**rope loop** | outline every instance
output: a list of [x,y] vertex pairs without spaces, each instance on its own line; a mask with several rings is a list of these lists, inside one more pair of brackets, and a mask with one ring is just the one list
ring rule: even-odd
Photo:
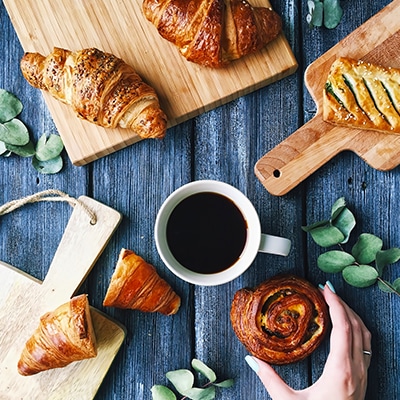
[[27,204],[32,203],[43,201],[64,201],[69,203],[72,207],[79,206],[83,209],[90,219],[90,224],[95,225],[97,221],[97,218],[94,212],[87,207],[83,202],[70,196],[62,191],[54,189],[48,189],[29,196],[27,196],[17,200],[13,200],[1,206],[0,207],[0,216],[11,212]]

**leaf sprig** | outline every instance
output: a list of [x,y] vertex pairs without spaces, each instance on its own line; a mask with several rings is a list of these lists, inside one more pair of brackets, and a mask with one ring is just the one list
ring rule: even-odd
[[333,29],[337,27],[340,22],[343,15],[343,11],[340,4],[340,0],[307,0],[308,9],[308,13],[306,18],[307,22],[311,28],[324,26],[329,29]]
[[[378,237],[369,233],[362,233],[354,244],[349,252],[345,250],[343,245],[349,241],[351,232],[356,225],[356,221],[354,215],[346,206],[345,198],[341,197],[335,202],[332,208],[330,218],[301,228],[305,231],[310,234],[315,243],[322,247],[330,247],[335,245],[339,245],[339,250],[333,250],[323,253],[318,257],[317,262],[318,267],[323,271],[329,273],[337,273],[341,272],[344,279],[347,283],[355,287],[363,288],[371,286],[376,283],[383,292],[393,293],[400,296],[400,278],[395,279],[392,283],[383,278],[384,272],[387,266],[395,263],[400,260],[400,248],[391,248],[386,250],[382,250],[383,244],[382,240]],[[370,265],[374,262],[374,266]]]
[[[181,400],[187,399],[196,400],[211,400],[215,398],[216,392],[216,387],[223,388],[227,388],[233,386],[233,380],[230,379],[217,383],[217,376],[213,370],[201,361],[197,359],[193,359],[191,363],[193,369],[209,380],[203,387],[195,387],[195,376],[189,369],[181,369],[167,372],[166,376],[178,393],[183,396]],[[177,400],[175,393],[167,387],[162,385],[154,385],[151,389],[153,400]]]
[[3,89],[0,89],[0,155],[7,157],[13,153],[22,157],[32,157],[32,166],[39,172],[43,174],[53,174],[59,172],[63,166],[63,161],[60,155],[64,147],[60,137],[54,134],[48,135],[44,133],[35,145],[30,138],[28,130],[24,123],[16,117],[22,112],[23,106],[20,100],[13,94]]

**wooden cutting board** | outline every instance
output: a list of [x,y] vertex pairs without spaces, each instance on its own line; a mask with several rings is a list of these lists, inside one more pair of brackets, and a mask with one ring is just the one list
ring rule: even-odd
[[[160,102],[169,119],[169,126],[175,125],[293,73],[297,67],[297,62],[283,34],[262,51],[238,61],[226,68],[215,70],[198,66],[185,60],[173,45],[160,37],[155,27],[145,19],[141,7],[143,0],[3,0],[22,45],[25,51],[38,52],[46,55],[56,46],[74,50],[89,47],[96,47],[104,51],[110,52],[123,59],[135,68],[141,77],[155,89],[160,98]],[[45,93],[46,101],[72,163],[76,165],[83,165],[141,140],[133,131],[118,129],[104,129],[78,119],[69,107],[58,102]],[[250,0],[253,5],[269,6],[269,2],[264,0]]]
[[[121,215],[116,211],[82,195],[79,199],[97,215],[97,224],[90,224],[90,219],[80,206],[75,207],[47,274],[42,282],[7,264],[0,262],[0,280],[1,284],[0,299],[0,396],[2,400],[62,399],[75,400],[88,400],[94,397],[125,337],[125,330],[121,325],[113,321],[93,307],[91,312],[97,340],[98,354],[95,358],[73,363],[64,368],[50,370],[31,376],[21,376],[17,371],[17,364],[25,343],[39,324],[40,316],[66,302],[71,298],[88,274],[101,253],[121,220]],[[27,248],[21,247],[21,252],[29,252]]]
[[400,0],[395,0],[310,65],[305,72],[305,83],[318,108],[316,116],[273,149],[263,156],[255,165],[255,173],[267,190],[274,195],[284,195],[309,176],[328,161],[340,152],[347,150],[353,151],[372,167],[384,171],[392,169],[400,163],[400,135],[389,134],[350,128],[338,127],[323,121],[322,116],[322,93],[330,67],[334,60],[341,56],[346,56],[388,66],[400,68]]

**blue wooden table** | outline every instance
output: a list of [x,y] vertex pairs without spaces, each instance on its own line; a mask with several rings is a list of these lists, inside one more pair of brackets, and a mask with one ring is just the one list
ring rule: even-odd
[[[400,247],[399,168],[384,173],[373,169],[351,152],[340,154],[287,194],[278,198],[269,194],[254,175],[253,169],[257,160],[315,115],[316,107],[304,85],[304,70],[312,62],[389,3],[389,0],[364,1],[360,0],[342,1],[344,16],[339,26],[332,30],[322,28],[310,29],[306,23],[307,5],[305,0],[274,1],[272,5],[283,16],[285,33],[299,63],[299,70],[289,77],[169,129],[163,141],[143,141],[82,167],[73,166],[64,153],[64,169],[56,175],[43,175],[36,172],[30,160],[15,156],[0,158],[0,204],[51,188],[59,189],[73,196],[87,195],[123,213],[123,221],[80,290],[90,294],[91,303],[126,326],[127,336],[95,399],[151,399],[150,388],[156,384],[166,384],[165,372],[190,366],[192,358],[198,358],[214,369],[220,379],[235,378],[234,388],[218,391],[217,399],[268,399],[268,395],[256,376],[244,362],[246,351],[232,331],[229,319],[230,305],[235,291],[246,286],[254,286],[277,273],[286,272],[304,276],[316,285],[330,279],[337,291],[363,319],[373,335],[372,345],[373,355],[369,376],[367,399],[400,400],[399,366],[400,350],[400,297],[380,291],[376,286],[358,290],[345,283],[339,274],[327,274],[318,269],[316,261],[322,250],[301,230],[301,226],[328,217],[333,201],[343,196],[357,219],[356,233],[369,232],[382,238],[385,248]],[[230,283],[215,287],[194,286],[178,279],[164,266],[157,252],[153,237],[156,214],[164,199],[175,189],[188,182],[200,179],[216,179],[232,184],[248,196],[259,213],[263,232],[289,237],[294,245],[288,258],[260,253],[247,272]],[[45,276],[70,215],[69,205],[51,203],[40,203],[2,217],[0,224],[0,259],[40,279]],[[102,302],[121,247],[133,249],[154,265],[182,298],[181,310],[174,317],[103,308]],[[2,2],[0,8],[0,87],[12,92],[22,100],[25,108],[19,118],[26,123],[35,141],[43,132],[58,133],[40,92],[29,86],[20,73],[19,64],[23,51]],[[320,377],[329,349],[327,339],[312,356],[302,362],[277,368],[284,379],[295,388],[304,388]],[[399,266],[394,264],[385,277],[391,281],[399,276]]]

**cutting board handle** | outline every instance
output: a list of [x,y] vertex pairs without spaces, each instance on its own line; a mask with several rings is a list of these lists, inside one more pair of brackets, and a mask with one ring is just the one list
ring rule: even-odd
[[339,128],[323,121],[321,114],[317,114],[314,118],[300,128],[277,146],[262,157],[255,165],[255,173],[261,182],[270,193],[277,196],[284,195],[309,176],[338,153],[349,148],[349,144],[354,138],[358,134],[357,130],[350,131],[348,135],[343,135]]

